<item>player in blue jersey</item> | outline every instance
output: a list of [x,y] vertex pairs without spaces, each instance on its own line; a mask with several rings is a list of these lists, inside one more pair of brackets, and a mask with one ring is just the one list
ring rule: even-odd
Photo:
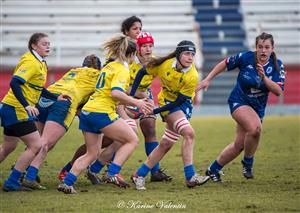
[[253,171],[254,156],[258,146],[262,127],[262,121],[265,114],[265,110],[267,103],[269,91],[278,96],[283,94],[285,75],[284,67],[281,61],[277,59],[274,49],[274,41],[272,34],[263,33],[256,37],[256,52],[251,51],[240,53],[235,56],[229,57],[217,64],[205,79],[198,85],[197,89],[207,89],[211,80],[226,68],[229,71],[238,68],[240,73],[237,78],[237,82],[228,99],[229,107],[233,118],[237,124],[235,141],[227,146],[220,154],[216,160],[212,163],[206,172],[214,182],[221,182],[222,168],[239,155],[244,149],[244,156],[242,160],[244,178],[254,178]]
[[153,114],[160,114],[163,119],[166,123],[166,127],[165,132],[159,144],[151,153],[146,160],[132,177],[134,183],[137,190],[145,190],[145,178],[151,170],[167,153],[175,144],[181,135],[183,138],[182,149],[182,158],[184,166],[184,171],[186,184],[188,187],[192,187],[203,184],[209,180],[209,177],[205,176],[201,176],[196,173],[193,162],[193,152],[195,137],[194,130],[190,124],[189,119],[191,118],[192,110],[192,100],[195,95],[195,90],[199,77],[194,62],[194,57],[196,50],[194,43],[190,41],[184,40],[179,43],[174,51],[165,57],[155,58],[152,59],[147,66],[139,71],[134,81],[130,95],[134,95],[143,76],[147,75],[151,75],[160,79],[162,88],[158,96],[159,104],[160,107],[153,110]]
[[43,33],[34,33],[30,38],[28,45],[29,52],[25,53],[22,57],[14,71],[12,79],[10,83],[10,89],[0,104],[0,110],[1,124],[4,128],[4,141],[0,147],[0,163],[16,148],[19,138],[25,143],[26,147],[16,162],[10,176],[3,185],[3,191],[29,191],[29,188],[21,186],[20,179],[23,173],[39,151],[41,147],[41,138],[33,120],[39,114],[39,110],[35,106],[40,96],[46,97],[54,101],[59,100],[65,100],[66,95],[55,96],[50,92],[44,88],[46,82],[47,70],[47,65],[45,59],[50,54],[50,42],[48,36]]

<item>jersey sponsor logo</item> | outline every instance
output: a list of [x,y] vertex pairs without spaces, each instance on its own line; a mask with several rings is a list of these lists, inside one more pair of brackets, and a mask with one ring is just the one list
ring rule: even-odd
[[243,77],[246,79],[250,80],[252,78],[249,76],[249,72],[247,70],[245,73],[244,71]]
[[259,93],[261,92],[261,90],[254,88],[250,88],[250,90],[252,94]]
[[19,70],[18,72],[19,74],[23,74],[27,72],[27,70]]
[[273,68],[269,66],[266,71],[267,74],[270,74],[273,70]]
[[250,64],[246,67],[251,70],[252,69],[254,69],[252,65]]

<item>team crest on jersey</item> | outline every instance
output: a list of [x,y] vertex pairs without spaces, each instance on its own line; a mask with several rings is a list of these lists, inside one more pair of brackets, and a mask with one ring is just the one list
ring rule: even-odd
[[267,74],[270,74],[272,72],[273,68],[269,66],[266,71]]

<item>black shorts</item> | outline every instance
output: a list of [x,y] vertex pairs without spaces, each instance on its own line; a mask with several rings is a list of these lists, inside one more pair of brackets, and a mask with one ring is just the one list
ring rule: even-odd
[[18,123],[5,127],[4,128],[4,135],[8,136],[21,137],[23,136],[31,133],[37,131],[37,128],[34,122],[35,121],[25,121],[23,122]]

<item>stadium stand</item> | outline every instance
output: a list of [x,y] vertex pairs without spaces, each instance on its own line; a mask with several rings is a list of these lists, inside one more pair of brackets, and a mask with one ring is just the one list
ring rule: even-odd
[[[288,81],[284,99],[279,99],[271,94],[269,103],[300,103],[299,86],[300,81],[299,77],[300,45],[300,31],[299,0],[278,1],[258,0],[193,0],[193,5],[196,9],[195,19],[200,25],[200,34],[202,42],[202,48],[204,60],[203,66],[204,76],[212,69],[214,65],[226,56],[238,53],[242,51],[253,50],[254,48],[255,37],[260,33],[264,31],[273,34],[275,41],[275,45],[277,56],[283,60],[286,66],[286,70],[289,71],[287,77]],[[224,104],[235,82],[237,72],[230,72],[228,73],[223,73],[214,79],[208,91],[204,93],[203,104]]]

